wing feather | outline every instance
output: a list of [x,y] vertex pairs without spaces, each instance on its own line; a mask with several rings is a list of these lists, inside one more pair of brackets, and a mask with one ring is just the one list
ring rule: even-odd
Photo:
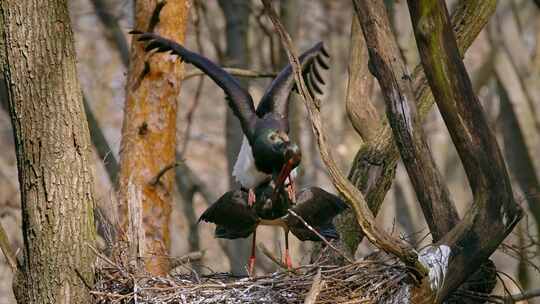
[[145,51],[148,52],[154,51],[159,52],[165,52],[169,51],[173,54],[178,56],[180,59],[197,67],[212,79],[225,93],[229,106],[240,121],[243,131],[248,138],[252,138],[253,128],[256,121],[257,117],[251,95],[243,88],[240,85],[236,79],[220,67],[208,59],[183,47],[182,45],[153,33],[145,33],[137,31],[133,31],[130,33],[138,35],[138,41],[145,42]]
[[[275,112],[287,120],[288,114],[288,99],[291,91],[295,89],[295,83],[291,65],[289,63],[278,75],[273,81],[262,98],[257,108],[256,114],[261,117],[270,112]],[[302,69],[304,80],[309,83],[308,88],[309,92],[314,96],[314,92],[322,94],[321,88],[324,83],[318,68],[329,69],[327,61],[329,56],[321,41],[310,49],[304,52],[299,58]]]

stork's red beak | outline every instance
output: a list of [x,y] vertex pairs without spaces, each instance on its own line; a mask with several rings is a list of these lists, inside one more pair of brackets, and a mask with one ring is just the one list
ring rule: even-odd
[[279,189],[284,185],[285,181],[289,175],[292,170],[299,164],[301,159],[301,155],[300,151],[295,149],[296,150],[290,150],[286,153],[286,157],[287,161],[283,166],[277,178],[275,187],[273,192],[272,199],[275,200]]

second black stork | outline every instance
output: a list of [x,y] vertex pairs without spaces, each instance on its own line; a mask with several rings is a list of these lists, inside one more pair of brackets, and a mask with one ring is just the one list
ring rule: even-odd
[[[138,40],[146,43],[145,51],[169,52],[179,57],[184,61],[197,67],[212,79],[224,91],[230,107],[239,120],[245,136],[236,162],[233,169],[233,175],[245,189],[249,189],[249,200],[250,206],[256,200],[252,189],[273,179],[278,182],[279,189],[288,177],[290,186],[294,185],[290,177],[291,171],[300,163],[301,155],[297,144],[290,140],[288,115],[289,107],[289,95],[295,88],[294,76],[290,64],[285,67],[272,82],[261,99],[256,110],[251,96],[248,91],[241,87],[238,81],[226,71],[205,57],[190,51],[174,41],[164,38],[156,34],[132,31],[139,36]],[[321,41],[301,55],[299,59],[310,94],[322,94],[321,86],[325,84],[318,69],[329,69],[327,61],[329,56]],[[293,193],[291,199],[295,199]]]
[[289,242],[288,235],[291,231],[300,241],[321,241],[320,237],[310,229],[298,218],[289,212],[289,209],[301,218],[316,231],[326,239],[337,239],[338,235],[332,222],[333,218],[348,207],[340,198],[317,187],[306,188],[297,194],[297,202],[291,209],[291,200],[281,189],[277,199],[270,198],[274,195],[274,188],[271,182],[260,186],[255,189],[257,197],[254,208],[249,206],[247,190],[236,190],[227,192],[207,209],[198,220],[216,224],[215,237],[228,239],[245,238],[253,233],[251,253],[248,263],[248,273],[253,273],[255,261],[256,231],[259,225],[277,226],[283,228],[285,235],[285,250],[284,259],[287,267],[292,268],[292,263],[289,252]]

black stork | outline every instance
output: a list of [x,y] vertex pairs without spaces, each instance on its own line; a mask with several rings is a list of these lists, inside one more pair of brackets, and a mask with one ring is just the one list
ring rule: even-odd
[[255,188],[257,198],[254,208],[248,205],[248,192],[242,189],[230,191],[226,193],[214,203],[200,216],[199,220],[216,224],[215,237],[230,239],[245,238],[253,233],[251,254],[248,264],[248,273],[253,273],[255,258],[256,228],[261,225],[277,226],[283,228],[285,235],[285,262],[289,268],[292,268],[292,262],[289,254],[288,233],[292,232],[300,241],[321,241],[318,235],[305,226],[303,222],[288,212],[289,208],[294,212],[326,239],[337,239],[338,235],[332,222],[333,218],[348,207],[340,198],[317,187],[311,187],[300,191],[297,195],[297,202],[292,208],[290,198],[281,189],[277,201],[271,198],[274,194],[274,187],[271,182]]
[[[261,99],[256,110],[251,96],[248,91],[241,87],[237,80],[223,69],[208,59],[198,54],[188,50],[178,43],[155,34],[133,31],[130,33],[139,35],[138,40],[146,43],[145,51],[170,52],[186,62],[194,65],[210,77],[225,92],[230,108],[240,121],[244,136],[243,142],[235,164],[233,168],[233,175],[245,189],[249,189],[249,201],[251,206],[255,201],[254,188],[272,179],[282,182],[276,188],[280,188],[291,172],[300,163],[301,155],[298,146],[289,139],[288,103],[290,92],[295,89],[294,77],[291,66],[287,65],[272,82]],[[321,41],[299,57],[304,77],[308,86],[310,94],[322,94],[321,86],[325,84],[318,68],[329,69],[327,61],[329,57]],[[294,199],[293,193],[290,199]],[[291,188],[294,183],[290,182]]]

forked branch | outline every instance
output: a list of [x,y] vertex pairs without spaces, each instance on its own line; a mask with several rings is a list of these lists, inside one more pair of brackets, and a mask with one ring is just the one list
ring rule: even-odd
[[471,83],[461,58],[454,34],[451,27],[446,6],[444,0],[408,0],[411,17],[422,64],[434,96],[464,166],[474,198],[473,204],[463,220],[439,242],[450,247],[451,253],[448,269],[443,288],[439,292],[439,301],[443,300],[450,292],[454,290],[490,256],[512,230],[522,216],[522,210],[514,200],[511,186],[502,156],[493,133],[490,130],[482,107],[473,91]]
[[371,67],[380,85],[386,104],[387,117],[390,124],[403,162],[406,168],[434,240],[438,240],[453,228],[460,221],[454,204],[450,198],[449,192],[436,166],[428,146],[425,135],[417,115],[415,100],[412,87],[412,82],[398,47],[396,39],[391,30],[390,23],[383,0],[369,1],[354,0],[353,2],[360,21],[369,52]]
[[[374,139],[361,147],[356,156],[349,174],[349,179],[364,193],[370,208],[376,216],[389,188],[393,180],[394,171],[399,157],[398,150],[392,135],[392,131],[389,125],[385,124],[383,128],[373,137]],[[452,26],[459,48],[461,57],[471,45],[494,12],[498,0],[459,0],[452,16]],[[414,92],[420,123],[424,120],[431,109],[434,102],[433,96],[421,66],[417,66],[412,74]],[[353,240],[348,245],[354,251],[364,236],[360,235]],[[341,226],[350,227],[357,224],[352,221]]]

